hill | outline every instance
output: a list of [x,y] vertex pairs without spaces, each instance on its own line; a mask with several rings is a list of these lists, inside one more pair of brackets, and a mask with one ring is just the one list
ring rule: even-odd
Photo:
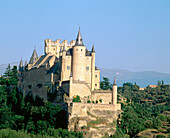
[[[118,87],[119,86],[122,86],[122,84],[128,82],[135,83],[135,82],[141,87],[145,87],[151,84],[154,85],[156,85],[159,79],[160,80],[164,80],[165,84],[170,84],[170,74],[165,73],[161,73],[152,71],[134,72],[128,71],[129,70],[117,69],[110,69],[100,68],[101,72],[101,81],[103,77],[105,77],[109,78],[110,82],[113,82],[114,78],[116,78]],[[8,64],[0,64],[0,75],[2,75],[5,71],[7,67]],[[19,62],[14,62],[10,63],[11,67],[15,65],[19,66]]]
[[141,87],[145,87],[151,84],[153,85],[157,85],[158,80],[164,80],[165,84],[170,84],[170,74],[165,73],[161,73],[152,71],[134,72],[128,71],[129,70],[115,69],[106,69],[102,68],[100,69],[101,71],[101,80],[103,76],[104,77],[105,77],[109,78],[110,82],[114,82],[113,81],[115,77],[117,81],[117,85],[120,86],[122,86],[122,84],[128,82],[135,83],[135,82]]

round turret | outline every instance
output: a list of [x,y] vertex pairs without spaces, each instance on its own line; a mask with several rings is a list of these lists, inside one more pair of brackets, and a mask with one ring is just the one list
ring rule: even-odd
[[117,104],[117,89],[116,80],[114,78],[113,91],[112,89],[113,95],[113,104]]
[[73,79],[73,80],[82,81],[86,80],[85,79],[85,68],[84,64],[85,58],[86,47],[83,44],[83,39],[81,38],[80,29],[79,30],[77,37],[75,46],[73,46],[73,64],[72,68],[73,72],[72,71]]

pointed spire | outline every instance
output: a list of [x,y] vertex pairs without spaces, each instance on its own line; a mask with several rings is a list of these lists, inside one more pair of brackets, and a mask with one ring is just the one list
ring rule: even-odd
[[29,64],[33,64],[38,58],[38,56],[35,48],[33,52],[33,53],[30,59]]
[[113,85],[116,85],[116,79],[114,77],[114,81]]
[[92,52],[95,52],[94,48],[94,44],[92,47]]
[[83,40],[81,36],[80,30],[80,26],[79,28],[79,31],[77,37],[75,46],[85,46],[83,44]]
[[27,65],[27,61],[25,61],[25,67]]
[[22,57],[20,61],[19,67],[22,68],[23,66]]

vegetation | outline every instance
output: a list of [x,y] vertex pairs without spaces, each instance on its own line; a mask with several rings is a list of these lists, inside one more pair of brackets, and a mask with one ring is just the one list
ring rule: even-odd
[[76,97],[75,95],[72,101],[75,102],[81,102],[80,97],[78,94]]
[[[170,116],[167,115],[170,113],[170,85],[165,85],[163,81],[158,81],[158,86],[155,88],[150,88],[149,86],[144,90],[139,90],[139,86],[136,83],[134,84],[128,82],[123,84],[123,87],[118,87],[118,94],[119,94],[118,98],[118,102],[120,102],[123,110],[121,117],[121,122],[118,126],[117,130],[114,136],[111,137],[118,137],[121,135],[127,135],[127,134],[131,137],[133,137],[139,133],[140,132],[147,129],[156,129],[160,132],[167,134],[170,130]],[[105,86],[108,90],[111,86],[108,79],[103,79],[107,81],[106,82],[102,82],[103,84],[107,84],[110,86]],[[124,101],[121,101],[121,97],[128,100]],[[162,136],[158,136],[156,137],[160,137]]]
[[103,76],[103,81],[100,82],[100,88],[104,90],[107,90],[112,89],[112,85],[110,83],[108,78],[104,77]]
[[69,132],[65,129],[67,129],[67,114],[64,110],[63,111],[59,105],[55,105],[48,101],[49,102],[42,102],[44,101],[40,97],[36,97],[34,98],[30,95],[23,97],[21,93],[18,92],[17,87],[17,67],[15,66],[11,69],[10,65],[9,65],[6,70],[4,76],[0,77],[0,137],[34,137],[52,137],[50,136],[59,137],[83,137],[82,133]]
[[[67,119],[66,112],[62,110],[59,105],[55,105],[50,102],[45,102],[39,97],[34,98],[30,95],[23,97],[21,93],[18,92],[17,85],[17,67],[15,66],[11,69],[10,64],[6,70],[4,74],[0,79],[0,137],[13,137],[11,138],[20,137],[71,137],[83,137],[83,134],[79,132],[68,132],[67,127]],[[133,137],[137,135],[140,132],[147,129],[156,129],[164,134],[170,133],[170,116],[167,115],[170,114],[170,85],[165,85],[163,81],[158,81],[158,86],[155,88],[150,88],[149,86],[144,90],[139,90],[139,86],[135,83],[136,84],[128,83],[124,83],[123,86],[118,88],[119,99],[118,99],[122,106],[123,111],[121,117],[121,122],[117,127],[116,132],[112,137],[124,137],[128,136]],[[112,88],[108,78],[104,78],[101,84],[101,88],[106,90]],[[105,120],[98,119],[97,121],[92,121],[87,125],[99,124]],[[78,95],[74,97],[73,102],[81,102],[80,98]],[[102,102],[102,98],[98,101],[91,101],[94,103]],[[163,137],[165,136],[159,133],[156,137]],[[122,101],[121,97],[128,100]]]
[[67,137],[72,138],[78,137],[76,138],[83,137],[82,133],[70,132],[67,130],[59,128],[60,129],[48,128],[47,131],[47,133],[43,135],[39,134],[35,135],[36,134],[27,133],[26,131],[20,130],[19,131],[8,129],[1,129],[0,132],[0,137],[5,138],[22,138],[20,137],[25,138],[63,138]]

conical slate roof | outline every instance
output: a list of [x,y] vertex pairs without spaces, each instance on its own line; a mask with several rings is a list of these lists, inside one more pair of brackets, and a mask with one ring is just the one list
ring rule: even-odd
[[20,62],[19,67],[23,67],[23,63],[21,58]]
[[25,67],[27,65],[27,61],[25,61]]
[[114,84],[112,85],[116,85],[116,79],[114,77]]
[[92,47],[92,52],[95,52],[94,48],[94,44]]
[[77,37],[75,46],[84,46],[82,36],[81,38],[80,27],[79,30]]
[[36,50],[34,49],[33,53],[30,59],[29,64],[33,64],[38,58],[38,56]]

